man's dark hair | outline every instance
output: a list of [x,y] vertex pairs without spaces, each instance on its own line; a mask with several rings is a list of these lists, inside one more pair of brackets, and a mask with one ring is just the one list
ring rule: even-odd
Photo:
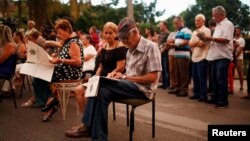
[[208,25],[211,26],[216,26],[216,22],[212,19],[211,18],[208,22]]

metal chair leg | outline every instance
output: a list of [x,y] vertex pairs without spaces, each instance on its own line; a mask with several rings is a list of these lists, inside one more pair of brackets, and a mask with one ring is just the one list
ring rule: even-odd
[[31,91],[29,80],[29,76],[26,76],[27,83],[29,88],[29,91]]
[[152,138],[156,137],[155,136],[155,101],[152,101]]
[[16,110],[17,108],[17,106],[15,96],[14,90],[12,86],[11,80],[8,80],[11,88],[11,93],[13,100],[15,108]]
[[21,90],[19,96],[20,100],[22,98],[22,94],[24,87],[25,89],[25,83],[24,85],[25,81],[24,78],[25,80],[25,75],[20,76],[22,77],[22,83]]
[[130,105],[126,104],[126,109],[127,121],[127,126],[129,126],[129,106]]
[[129,128],[130,132],[129,136],[131,137],[129,137],[130,141],[133,141],[133,137],[134,125],[134,112],[136,107],[132,106],[131,112],[130,115],[130,130]]
[[112,102],[113,108],[113,120],[117,120],[116,119],[115,106],[115,102]]

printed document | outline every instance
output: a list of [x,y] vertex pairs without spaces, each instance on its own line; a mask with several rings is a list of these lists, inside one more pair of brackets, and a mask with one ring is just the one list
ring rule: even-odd
[[25,74],[38,78],[42,79],[46,81],[51,82],[51,81],[55,66],[55,64],[50,63],[50,61],[52,58],[43,48],[36,44],[30,41],[29,41],[27,45],[27,59],[26,63],[23,64],[21,69],[20,72],[20,73]]
[[109,78],[101,76],[96,76],[96,75],[94,76],[90,78],[89,77],[88,83],[84,83],[83,86],[87,87],[85,94],[85,97],[96,97],[98,93],[100,79],[107,79],[113,81],[119,81],[119,79]]

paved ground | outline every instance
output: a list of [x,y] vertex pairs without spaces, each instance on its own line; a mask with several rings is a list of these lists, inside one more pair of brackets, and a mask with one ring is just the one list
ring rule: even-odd
[[[158,89],[156,99],[156,136],[153,140],[151,137],[151,104],[140,107],[136,110],[134,141],[207,141],[207,124],[250,124],[250,114],[249,110],[250,104],[250,100],[244,100],[240,98],[246,91],[246,85],[243,92],[239,92],[238,81],[235,81],[235,94],[229,96],[230,105],[228,109],[215,109],[213,105],[206,104],[191,100],[187,97],[181,98],[168,94],[164,89]],[[7,99],[3,99],[3,101],[0,105],[0,141],[81,141],[87,141],[91,140],[87,138],[71,139],[64,136],[64,131],[68,129],[73,125],[79,123],[81,115],[76,116],[76,108],[75,99],[71,98],[69,101],[68,110],[66,114],[66,121],[62,120],[62,114],[60,110],[53,116],[50,122],[46,123],[41,122],[42,114],[39,108],[21,108],[20,106],[16,109],[14,109],[13,103],[11,98]],[[125,105],[116,104],[117,120],[113,122],[112,115],[112,109],[109,110],[109,141],[128,141],[129,134],[129,129],[126,125]],[[17,98],[18,105],[25,101],[33,94],[26,88],[22,99]],[[16,92],[19,93],[20,89],[18,86]]]

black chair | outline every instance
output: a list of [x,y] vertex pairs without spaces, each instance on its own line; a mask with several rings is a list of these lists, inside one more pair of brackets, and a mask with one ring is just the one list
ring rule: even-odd
[[[11,72],[9,72],[5,74],[0,74],[0,79],[7,80],[9,82],[11,90],[11,93],[13,100],[15,108],[17,108],[16,100],[15,98],[15,94],[11,81],[15,74],[15,72],[17,61],[18,55],[16,54],[14,54],[10,56],[5,62],[0,65],[4,67],[1,69],[7,69]],[[9,68],[6,68],[7,67]]]
[[[126,125],[130,127],[129,132],[129,140],[132,141],[133,139],[134,123],[134,116],[135,108],[138,108],[136,107],[141,106],[148,103],[152,102],[152,138],[156,137],[155,136],[155,95],[154,93],[154,98],[150,100],[136,99],[128,99],[114,100],[113,103],[113,119],[116,120],[115,109],[115,102],[119,103],[126,104],[127,123],[128,124]],[[129,105],[133,106],[132,107],[131,111],[130,112],[130,121],[129,118]]]

